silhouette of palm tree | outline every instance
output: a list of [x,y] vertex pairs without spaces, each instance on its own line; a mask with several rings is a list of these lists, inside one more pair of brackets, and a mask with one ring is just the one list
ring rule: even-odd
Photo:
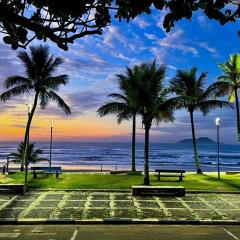
[[[30,55],[25,51],[20,52],[18,56],[22,63],[25,68],[26,76],[12,76],[6,79],[4,83],[5,88],[8,90],[0,95],[0,99],[4,102],[10,99],[15,96],[23,94],[29,94],[34,91],[34,100],[32,108],[28,118],[25,134],[24,140],[25,152],[27,152],[27,145],[30,128],[33,116],[39,101],[42,109],[46,108],[50,101],[55,101],[58,105],[67,114],[72,113],[69,107],[64,101],[57,93],[61,85],[66,85],[68,82],[68,76],[66,75],[53,76],[54,73],[59,66],[59,65],[63,63],[62,59],[56,58],[49,54],[49,47],[40,45],[35,47],[30,47]],[[21,163],[21,170],[23,170],[26,159],[26,154],[25,154]]]
[[190,115],[192,135],[193,146],[194,150],[194,156],[196,164],[197,173],[201,174],[202,172],[198,155],[197,148],[196,138],[195,134],[194,117],[194,111],[199,110],[205,115],[211,110],[216,108],[229,107],[232,105],[228,102],[216,99],[218,90],[218,86],[215,84],[210,85],[206,90],[204,87],[206,80],[207,72],[202,72],[199,77],[196,76],[197,68],[193,67],[188,71],[178,70],[175,78],[170,81],[170,87],[176,95],[175,101],[177,102],[178,108],[186,108]]

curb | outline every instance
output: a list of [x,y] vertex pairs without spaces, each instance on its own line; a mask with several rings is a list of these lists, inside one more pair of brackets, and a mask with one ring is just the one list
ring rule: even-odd
[[83,225],[100,225],[98,224],[107,225],[119,225],[140,224],[138,225],[145,224],[149,224],[154,225],[152,224],[161,225],[240,225],[240,221],[236,220],[142,220],[123,218],[112,218],[114,219],[84,220],[50,220],[52,219],[44,220],[32,220],[34,219],[28,220],[0,220],[0,225],[48,225]]
[[[94,192],[122,192],[131,193],[131,189],[28,189],[28,191],[36,192],[51,191],[64,191],[68,192],[73,191]],[[207,193],[208,194],[240,194],[240,191],[217,191],[199,190],[186,190],[185,189],[186,193],[195,194]]]
[[186,190],[186,193],[197,194],[205,193],[212,194],[240,194],[240,191],[216,191],[200,190]]
[[67,192],[74,191],[78,192],[76,191],[91,192],[128,192],[126,193],[131,192],[131,189],[28,189],[28,191],[36,192],[51,191],[56,191],[54,192],[61,191],[65,191]]

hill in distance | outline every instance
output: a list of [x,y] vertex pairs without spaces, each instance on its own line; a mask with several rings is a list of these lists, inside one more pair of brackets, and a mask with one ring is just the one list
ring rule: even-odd
[[[217,143],[213,140],[207,137],[201,137],[197,139],[196,138],[197,144],[215,144]],[[179,144],[192,144],[192,139],[184,139],[177,142]]]

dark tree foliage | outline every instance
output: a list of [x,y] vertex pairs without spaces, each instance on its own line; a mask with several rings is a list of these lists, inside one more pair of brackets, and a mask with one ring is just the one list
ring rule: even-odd
[[3,38],[4,42],[11,45],[14,50],[20,47],[24,48],[35,38],[46,41],[48,39],[57,44],[60,49],[68,50],[68,44],[79,38],[89,35],[96,34],[101,34],[104,27],[111,24],[112,15],[120,21],[124,19],[128,21],[143,13],[150,14],[152,6],[161,11],[167,12],[162,26],[169,32],[176,22],[182,18],[191,19],[193,12],[198,10],[202,10],[208,18],[217,20],[222,24],[229,22],[235,22],[240,16],[240,1],[234,0],[142,0],[0,0],[0,31],[4,36]]

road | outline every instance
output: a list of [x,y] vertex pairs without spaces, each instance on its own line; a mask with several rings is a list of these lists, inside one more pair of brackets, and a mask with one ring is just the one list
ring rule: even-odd
[[142,240],[240,240],[240,226],[222,226],[217,225],[213,226],[197,225],[0,225],[0,240],[16,239],[17,240],[70,240]]

